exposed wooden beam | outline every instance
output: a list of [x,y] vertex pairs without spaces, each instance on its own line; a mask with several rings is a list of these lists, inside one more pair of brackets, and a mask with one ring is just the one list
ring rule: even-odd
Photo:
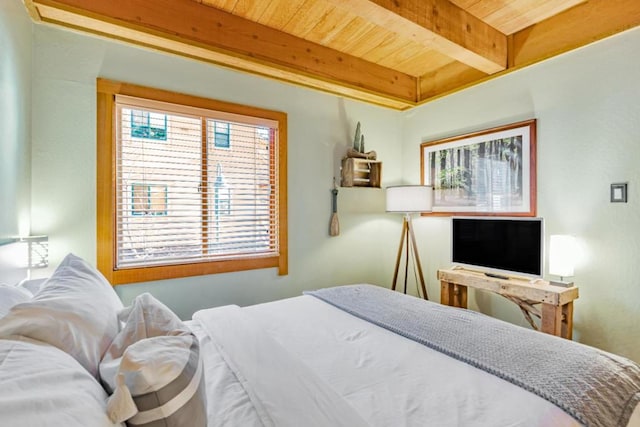
[[417,97],[416,78],[299,38],[191,0],[113,0],[105,1],[83,0],[27,0],[35,5],[42,20],[182,55],[205,60],[358,99],[398,109],[404,109],[415,104]]
[[506,36],[494,28],[447,0],[327,0],[333,4],[378,25],[411,39],[487,74],[491,74],[507,69],[507,43]]
[[487,75],[462,63],[457,62],[453,62],[445,66],[441,67],[437,70],[419,77],[419,86],[420,100],[427,100],[449,92],[455,90],[459,90],[489,77]]
[[521,67],[588,44],[614,34],[640,25],[640,0],[590,0],[514,34],[509,61],[514,67]]
[[24,5],[32,20],[37,23],[41,22],[41,18],[32,0],[23,0]]
[[559,13],[588,0],[510,0],[509,2],[499,1],[455,0],[450,0],[454,3],[503,33],[509,35],[535,24]]
[[[306,41],[203,4],[198,0],[22,0],[34,20],[52,23],[170,53],[197,59],[252,73],[399,110],[404,110],[537,62],[636,26],[640,25],[640,2],[636,0],[590,0],[507,37],[508,69],[489,75],[464,60],[433,62],[427,53],[423,60],[431,65],[413,73],[406,67],[402,73],[366,60]],[[475,26],[465,27],[466,17],[458,18],[445,0],[325,0],[358,15],[353,22],[372,27],[379,25],[397,32],[406,31],[400,23],[413,23],[412,41],[435,39],[454,44],[451,50],[444,49],[451,58],[457,50],[466,51],[474,43],[487,43],[483,37],[468,42],[465,37],[479,34]],[[427,19],[438,33],[433,35],[421,24]],[[360,43],[371,49],[374,42],[370,37]],[[460,43],[453,43],[454,36],[447,38],[450,32],[457,33]],[[373,10],[373,14],[363,12],[359,6]],[[420,79],[414,76],[427,71]],[[375,21],[376,25],[368,23],[367,19]],[[340,49],[341,43],[333,47]]]
[[518,32],[508,37],[509,54],[508,69],[490,76],[483,76],[466,65],[459,63],[452,63],[419,78],[419,104],[465,89],[471,86],[506,74],[552,57],[589,44],[596,41],[640,25],[640,2],[636,0],[590,0]]

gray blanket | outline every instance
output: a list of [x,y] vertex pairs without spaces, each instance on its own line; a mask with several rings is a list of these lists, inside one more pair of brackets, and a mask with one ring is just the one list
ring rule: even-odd
[[626,426],[633,411],[640,400],[640,366],[629,360],[582,344],[517,326],[472,311],[444,306],[371,285],[351,285],[306,292],[349,313],[511,382],[555,404],[586,426]]

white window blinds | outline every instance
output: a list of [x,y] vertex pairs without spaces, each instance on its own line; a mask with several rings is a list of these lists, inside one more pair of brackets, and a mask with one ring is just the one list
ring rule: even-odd
[[116,237],[115,253],[116,269],[146,266],[168,265],[279,255],[278,164],[277,160],[278,122],[273,120],[201,109],[116,95]]

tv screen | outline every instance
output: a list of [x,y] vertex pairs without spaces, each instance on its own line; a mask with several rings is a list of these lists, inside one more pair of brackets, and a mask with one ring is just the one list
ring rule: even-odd
[[456,263],[487,268],[512,273],[518,273],[540,277],[543,273],[543,223],[542,218],[457,218],[453,217],[452,222],[452,261]]

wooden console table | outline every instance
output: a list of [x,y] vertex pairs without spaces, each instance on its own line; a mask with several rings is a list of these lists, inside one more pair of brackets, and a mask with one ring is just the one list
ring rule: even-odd
[[[543,332],[569,339],[572,339],[573,302],[580,295],[576,286],[566,287],[554,286],[541,279],[531,279],[519,277],[490,277],[481,272],[459,268],[445,270],[438,270],[438,279],[441,283],[441,304],[457,307],[467,308],[467,287],[490,291],[500,295],[519,305],[523,313],[534,329],[538,329]],[[533,321],[531,315],[540,318],[540,328]],[[537,304],[541,304],[538,309]]]

